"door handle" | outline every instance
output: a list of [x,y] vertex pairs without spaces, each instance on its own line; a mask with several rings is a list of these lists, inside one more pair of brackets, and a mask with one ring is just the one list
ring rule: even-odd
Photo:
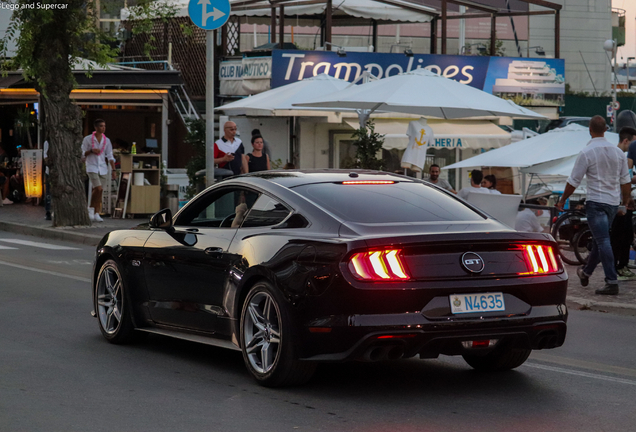
[[223,252],[223,248],[219,247],[209,247],[205,249],[205,253],[208,255],[212,255],[219,254]]
[[187,232],[190,233],[197,233],[200,231],[196,228],[189,228],[184,230]]

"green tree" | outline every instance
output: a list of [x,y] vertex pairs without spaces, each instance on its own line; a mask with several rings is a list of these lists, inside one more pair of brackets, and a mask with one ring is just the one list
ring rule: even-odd
[[197,192],[197,184],[199,180],[195,173],[206,167],[206,149],[205,145],[206,135],[206,125],[205,120],[201,119],[199,120],[192,120],[188,122],[189,131],[184,141],[187,144],[192,145],[195,153],[186,165],[186,169],[189,180],[189,184],[186,190],[186,197],[189,199],[195,196]]
[[[25,78],[33,83],[40,96],[44,134],[48,139],[50,147],[48,155],[52,188],[52,197],[55,204],[54,226],[90,225],[87,210],[86,196],[84,191],[80,144],[82,140],[82,114],[80,108],[72,102],[70,95],[76,84],[73,74],[73,65],[81,58],[87,58],[102,66],[112,61],[118,53],[112,46],[112,38],[100,30],[95,3],[82,0],[66,0],[62,1],[42,0],[35,2],[31,0],[18,0],[12,3],[15,7],[5,36],[0,42],[0,65],[3,71],[22,69]],[[141,21],[150,20],[159,16],[167,19],[170,15],[170,10],[153,7],[151,0],[140,0],[133,16]],[[14,40],[17,47],[14,57],[8,58],[7,48],[9,40]]]
[[368,120],[365,125],[354,132],[352,136],[354,139],[353,145],[356,145],[356,160],[357,158],[359,168],[378,170],[383,170],[383,161],[377,158],[377,154],[382,148],[384,141],[384,136],[375,132],[375,125],[372,120]]

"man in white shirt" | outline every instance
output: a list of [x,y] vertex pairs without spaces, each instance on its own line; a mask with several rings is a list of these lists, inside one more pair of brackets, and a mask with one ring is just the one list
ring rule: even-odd
[[457,193],[452,187],[449,182],[444,179],[439,178],[440,172],[440,167],[436,164],[431,164],[429,171],[429,182],[434,184],[452,193],[457,194]]
[[108,167],[105,160],[108,160],[112,168],[112,178],[116,179],[115,161],[110,140],[105,135],[106,126],[104,120],[98,118],[94,123],[95,132],[85,137],[82,143],[82,155],[85,160],[86,166],[86,171],[92,185],[92,191],[89,210],[89,218],[94,221],[99,222],[104,222],[100,216],[102,205],[102,200],[103,186],[107,181]]
[[[587,189],[586,212],[589,227],[593,237],[593,246],[586,265],[577,269],[577,274],[583,287],[589,285],[589,278],[600,261],[604,269],[606,285],[594,293],[601,295],[617,295],[619,290],[614,258],[610,241],[610,228],[622,198],[624,207],[633,208],[633,201],[630,196],[631,188],[631,180],[628,169],[627,159],[622,150],[607,141],[604,137],[606,129],[605,119],[597,115],[592,118],[589,126],[590,134],[592,138],[584,150],[578,156],[561,199],[556,205],[557,209],[562,210],[567,199],[581,183],[583,177],[587,175]],[[621,214],[626,211],[621,208]]]
[[[518,212],[515,223],[515,230],[522,232],[544,232],[544,229],[537,218],[543,214],[543,210],[539,209],[536,210],[528,208],[526,208]],[[539,205],[547,205],[547,198],[538,198],[537,201]]]
[[483,175],[482,171],[478,170],[471,170],[470,176],[471,186],[467,187],[461,189],[458,194],[459,197],[465,200],[467,199],[470,193],[475,193],[490,194],[490,191],[486,188],[481,187],[481,183],[483,179]]

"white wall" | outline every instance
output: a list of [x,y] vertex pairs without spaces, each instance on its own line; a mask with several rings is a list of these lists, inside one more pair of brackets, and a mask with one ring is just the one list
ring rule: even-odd
[[323,168],[329,168],[329,131],[336,129],[344,129],[347,127],[336,124],[328,124],[324,118],[309,117],[299,119],[300,123],[299,146],[298,150],[299,154],[299,166],[296,167],[302,169]]
[[[561,47],[561,56],[565,61],[565,79],[574,91],[584,91],[592,93],[595,87],[597,92],[610,92],[610,65],[603,48],[603,43],[612,36],[611,19],[611,7],[610,0],[550,0],[564,6],[561,12]],[[531,16],[529,24],[530,46],[543,46],[547,57],[554,57],[554,16],[547,15],[543,16]],[[530,10],[547,10],[541,7],[530,5]],[[590,80],[582,56],[585,60],[594,84]]]

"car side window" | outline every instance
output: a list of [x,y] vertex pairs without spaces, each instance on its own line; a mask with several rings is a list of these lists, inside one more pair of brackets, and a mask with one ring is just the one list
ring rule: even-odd
[[175,226],[211,227],[228,228],[235,228],[240,226],[249,210],[258,199],[259,193],[245,188],[224,188],[201,197],[187,207],[179,216],[175,222]]
[[254,204],[247,215],[242,225],[243,228],[248,227],[258,227],[273,226],[278,224],[285,220],[291,211],[284,205],[278,201],[264,194],[262,194]]

